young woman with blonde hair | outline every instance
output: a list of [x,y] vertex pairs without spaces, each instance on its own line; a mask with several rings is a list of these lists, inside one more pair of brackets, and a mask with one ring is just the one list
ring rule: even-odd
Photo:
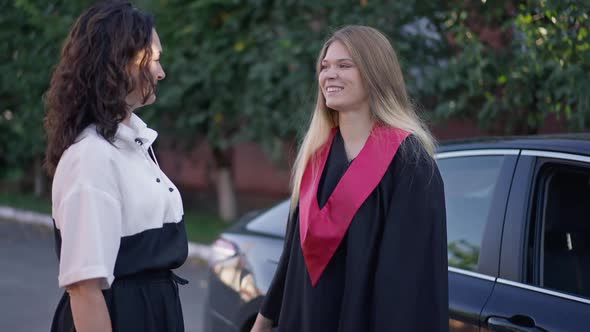
[[318,90],[316,107],[295,163],[292,181],[292,207],[283,253],[273,280],[252,331],[268,331],[277,326],[279,331],[311,332],[316,331],[372,331],[434,332],[448,330],[446,221],[443,183],[433,158],[435,144],[429,132],[417,115],[407,94],[403,77],[395,52],[385,35],[372,28],[363,26],[346,26],[333,34],[325,43],[317,60]]

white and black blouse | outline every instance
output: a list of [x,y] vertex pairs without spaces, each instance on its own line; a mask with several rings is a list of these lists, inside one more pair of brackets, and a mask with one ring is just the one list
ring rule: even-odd
[[101,278],[103,290],[109,288],[116,278],[148,271],[178,268],[185,261],[188,249],[183,217],[183,205],[177,188],[160,169],[155,159],[150,159],[149,150],[158,134],[133,113],[129,125],[119,124],[113,145],[98,134],[94,125],[87,127],[79,136],[75,143],[66,150],[59,161],[53,181],[52,194],[52,213],[56,230],[56,248],[59,259],[59,286],[63,287],[82,280]]

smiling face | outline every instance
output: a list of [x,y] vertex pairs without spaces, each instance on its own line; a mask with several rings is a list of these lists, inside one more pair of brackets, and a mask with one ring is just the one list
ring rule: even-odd
[[319,78],[319,85],[326,102],[326,106],[339,112],[368,110],[368,95],[362,78],[359,69],[353,61],[346,47],[339,41],[334,41],[329,46],[324,57],[321,62]]

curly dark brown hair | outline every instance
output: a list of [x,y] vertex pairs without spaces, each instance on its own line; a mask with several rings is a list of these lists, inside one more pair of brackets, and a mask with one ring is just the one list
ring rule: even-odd
[[[126,100],[127,95],[137,88],[141,91],[144,104],[155,90],[155,83],[149,72],[148,65],[152,57],[151,43],[154,20],[153,16],[139,10],[126,1],[107,1],[98,3],[81,14],[71,29],[63,47],[60,59],[52,75],[50,86],[45,95],[46,118],[44,124],[48,141],[46,152],[45,167],[52,176],[63,153],[75,140],[84,128],[91,124],[95,124],[100,135],[112,144],[119,123],[127,117],[129,110]],[[130,64],[143,49],[144,54],[139,64],[139,77],[134,81],[130,71]]]

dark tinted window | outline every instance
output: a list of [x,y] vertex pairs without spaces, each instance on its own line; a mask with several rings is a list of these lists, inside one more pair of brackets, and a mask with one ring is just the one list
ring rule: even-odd
[[274,206],[251,221],[246,227],[248,230],[265,234],[276,236],[284,237],[286,232],[286,228],[289,210],[290,201],[288,200]]
[[461,157],[442,159],[437,161],[444,183],[447,214],[448,258],[450,266],[468,270],[476,271],[484,231],[490,211],[495,190],[499,180],[499,176],[505,157],[501,156],[474,156],[472,157]]
[[562,168],[551,171],[542,189],[540,217],[542,227],[540,262],[539,266],[541,286],[547,288],[584,296],[590,297],[590,169]]

